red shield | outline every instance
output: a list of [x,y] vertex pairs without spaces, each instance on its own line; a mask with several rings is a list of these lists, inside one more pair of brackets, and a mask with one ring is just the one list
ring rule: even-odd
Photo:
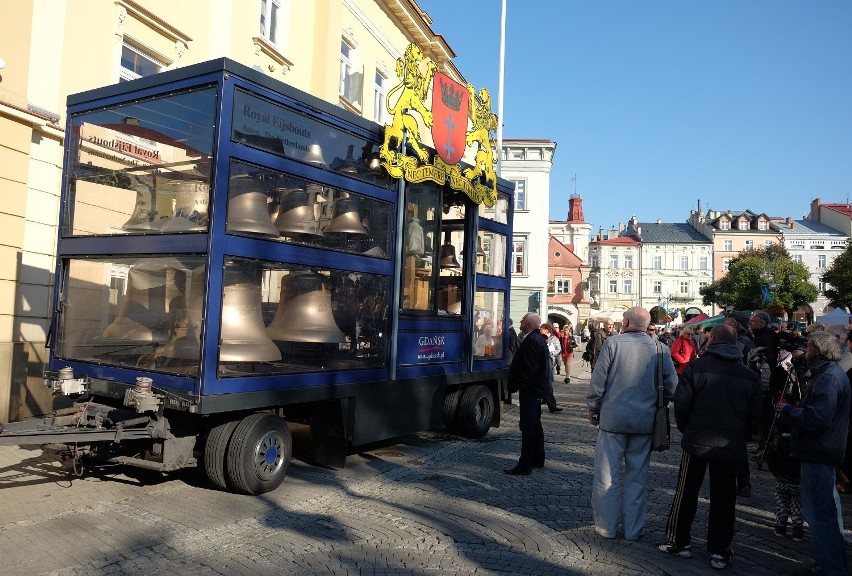
[[469,105],[469,94],[467,88],[439,71],[434,74],[432,93],[432,109],[433,121],[431,130],[435,149],[440,158],[448,165],[455,165],[460,161],[464,153],[466,144],[465,139],[467,129]]

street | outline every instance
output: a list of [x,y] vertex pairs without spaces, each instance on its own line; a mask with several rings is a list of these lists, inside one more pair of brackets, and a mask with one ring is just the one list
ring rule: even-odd
[[[502,473],[516,463],[520,447],[517,405],[504,410],[502,425],[480,440],[469,440],[435,431],[404,437],[350,456],[344,470],[327,469],[306,463],[304,432],[294,428],[294,460],[283,486],[261,497],[242,496],[211,490],[198,469],[165,476],[123,468],[95,470],[78,479],[50,450],[34,447],[0,447],[0,554],[5,575],[219,574],[230,575],[315,574],[713,574],[704,546],[707,500],[702,498],[693,531],[693,558],[683,559],[657,552],[653,545],[664,540],[664,526],[677,477],[681,447],[652,455],[646,534],[640,541],[606,540],[593,535],[589,500],[595,430],[587,423],[584,398],[590,373],[575,359],[571,385],[557,379],[556,396],[564,412],[543,414],[547,455],[546,467],[517,478]],[[784,574],[812,563],[813,547],[809,536],[801,543],[773,535],[773,480],[768,471],[752,468],[753,497],[738,499],[735,555],[727,574]],[[852,497],[842,496],[846,525],[852,528]]]

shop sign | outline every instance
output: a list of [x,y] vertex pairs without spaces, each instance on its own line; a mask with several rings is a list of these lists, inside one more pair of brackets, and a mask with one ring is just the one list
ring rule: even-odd
[[[387,93],[386,104],[391,123],[385,126],[384,140],[380,148],[381,164],[391,176],[415,183],[431,181],[465,193],[477,203],[492,207],[497,200],[495,167],[497,159],[492,143],[491,134],[497,127],[498,117],[491,112],[491,98],[487,89],[480,89],[477,93],[471,84],[464,86],[438,71],[435,62],[426,62],[421,49],[412,43],[408,46],[403,57],[397,60],[397,73],[403,80]],[[420,131],[421,123],[430,130],[436,152],[432,158],[423,144]],[[474,158],[473,166],[463,170],[458,164],[469,149]],[[414,155],[406,155],[409,147],[414,151]],[[428,100],[431,104],[431,110],[424,105]],[[430,89],[432,97],[427,99]]]

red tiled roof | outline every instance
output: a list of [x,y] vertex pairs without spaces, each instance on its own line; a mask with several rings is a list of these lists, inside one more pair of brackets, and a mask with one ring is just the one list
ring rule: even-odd
[[590,244],[595,245],[615,245],[636,246],[640,245],[640,242],[630,237],[616,237],[618,238],[609,239],[598,241],[591,242]]
[[821,206],[839,212],[844,215],[848,217],[852,217],[852,204],[821,204]]

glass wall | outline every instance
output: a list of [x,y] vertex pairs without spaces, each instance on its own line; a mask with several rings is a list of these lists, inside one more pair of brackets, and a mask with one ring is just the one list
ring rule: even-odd
[[496,290],[486,290],[480,289],[475,292],[474,301],[474,328],[473,332],[474,342],[474,359],[494,359],[503,357],[503,340],[506,327],[505,304],[506,296],[505,292]]
[[170,94],[74,116],[71,120],[71,135],[66,166],[67,188],[71,202],[63,227],[63,236],[207,232],[211,176],[211,164],[215,126],[216,92],[214,86]]

